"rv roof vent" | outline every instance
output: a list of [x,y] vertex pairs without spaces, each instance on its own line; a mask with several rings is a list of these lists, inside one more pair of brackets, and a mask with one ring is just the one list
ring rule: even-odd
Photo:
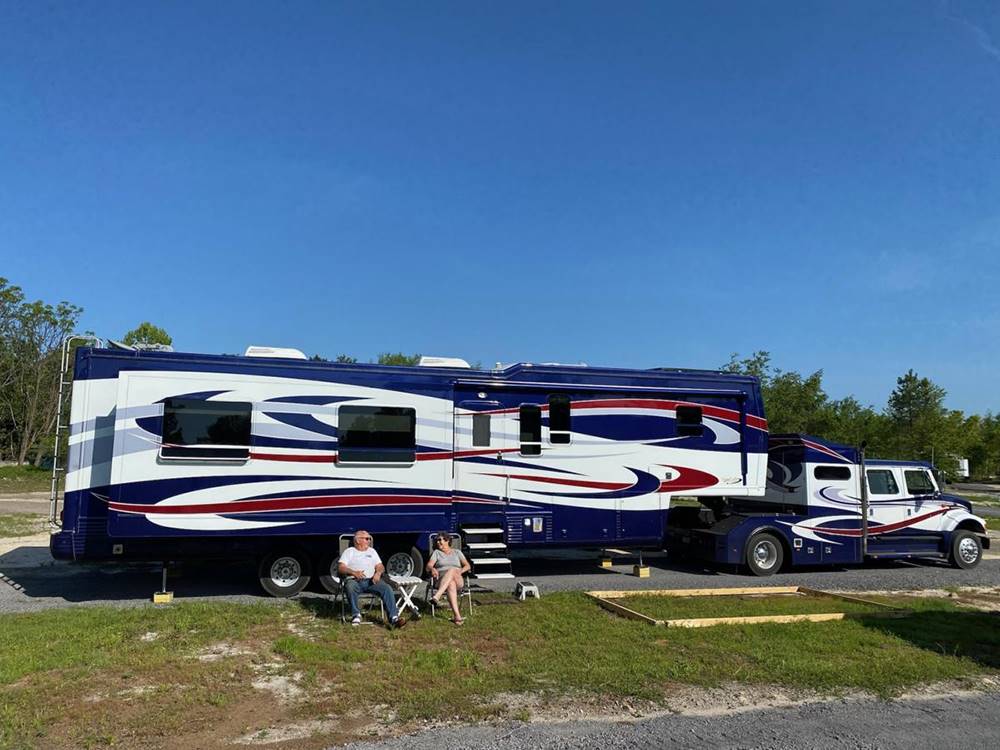
[[167,344],[154,343],[138,342],[131,346],[134,350],[149,351],[173,352],[174,350],[172,346]]
[[249,357],[285,358],[294,359],[307,359],[306,355],[301,351],[293,348],[284,348],[261,346],[248,346],[243,355]]
[[472,369],[466,360],[460,358],[446,357],[421,356],[418,362],[418,366],[427,367],[438,367],[459,368]]

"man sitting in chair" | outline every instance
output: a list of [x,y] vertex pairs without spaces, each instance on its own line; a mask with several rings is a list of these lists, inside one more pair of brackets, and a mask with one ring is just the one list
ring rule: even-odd
[[389,619],[389,628],[403,628],[407,621],[399,617],[392,589],[384,579],[385,569],[378,554],[371,546],[372,537],[367,531],[359,530],[354,535],[353,546],[346,549],[338,560],[338,572],[342,579],[352,612],[352,626],[361,625],[362,619],[358,599],[359,595],[371,592],[377,594],[381,599]]

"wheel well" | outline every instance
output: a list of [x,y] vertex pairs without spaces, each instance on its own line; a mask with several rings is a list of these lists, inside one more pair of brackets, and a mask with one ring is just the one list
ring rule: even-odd
[[965,530],[980,534],[985,534],[986,530],[984,526],[978,522],[970,518],[966,518],[957,525],[953,531],[953,533],[958,531]]

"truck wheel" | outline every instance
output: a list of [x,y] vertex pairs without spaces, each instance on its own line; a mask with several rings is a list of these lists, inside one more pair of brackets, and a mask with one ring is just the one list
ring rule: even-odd
[[409,551],[397,551],[390,555],[385,563],[386,573],[392,576],[414,576],[421,577],[423,572],[424,561],[422,553],[417,547],[413,546]]
[[321,559],[317,569],[317,576],[320,584],[325,591],[331,594],[338,594],[341,590],[338,582],[339,578],[338,570],[339,554],[327,554]]
[[966,529],[953,534],[950,556],[950,562],[954,567],[962,569],[969,569],[977,566],[982,557],[982,546],[978,536]]
[[277,550],[266,555],[261,559],[258,571],[260,584],[265,591],[275,597],[283,598],[292,596],[303,590],[308,584],[310,580],[310,568],[309,557],[304,551],[293,548]]
[[745,562],[751,573],[759,577],[770,576],[782,567],[784,551],[780,540],[773,534],[764,532],[755,534],[748,541],[745,554]]

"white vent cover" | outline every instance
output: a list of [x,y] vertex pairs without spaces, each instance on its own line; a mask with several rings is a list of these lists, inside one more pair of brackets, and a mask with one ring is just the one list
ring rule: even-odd
[[445,357],[421,356],[418,362],[418,366],[425,367],[439,367],[472,369],[467,361],[461,358]]
[[283,348],[251,345],[247,347],[243,356],[251,357],[285,358],[307,360],[307,356],[301,351],[293,348]]

